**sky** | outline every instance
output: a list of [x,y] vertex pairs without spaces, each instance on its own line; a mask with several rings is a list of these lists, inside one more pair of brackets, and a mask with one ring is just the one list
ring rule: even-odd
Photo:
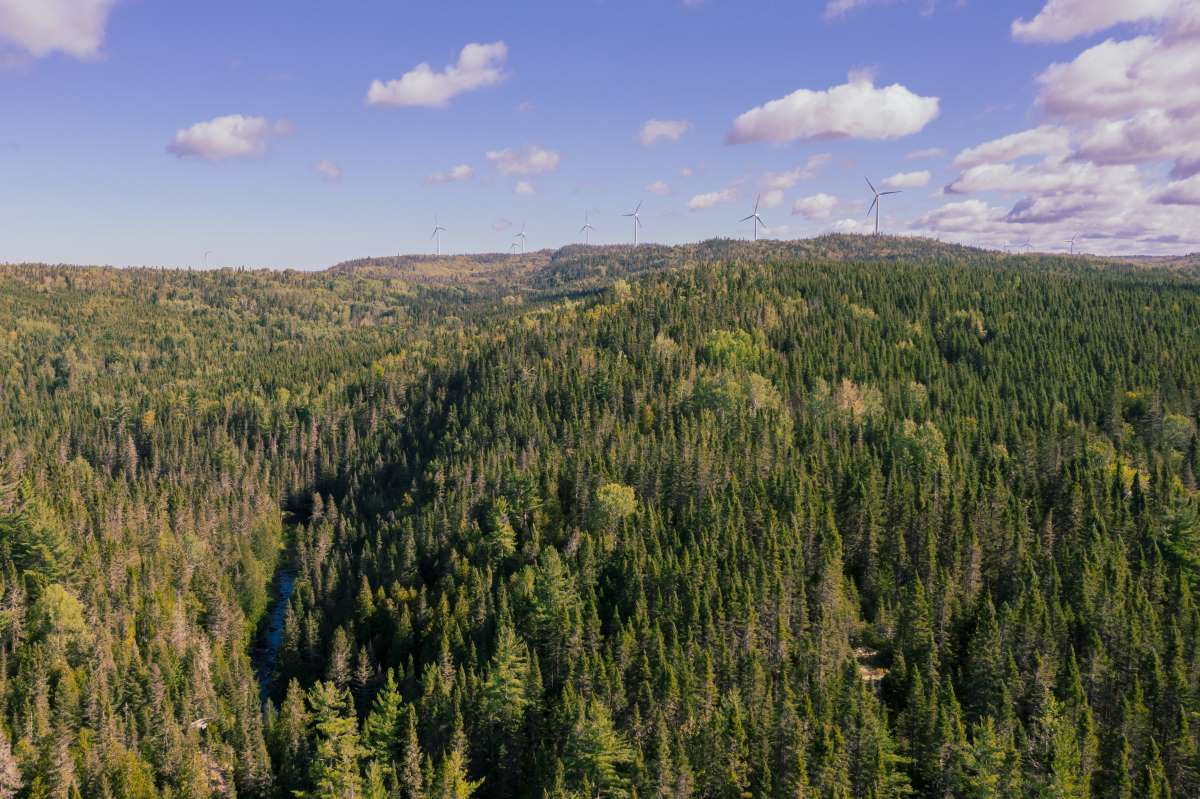
[[276,0],[0,0],[0,262],[319,269],[350,258],[434,251],[433,227],[441,224],[443,253],[506,251],[524,226],[530,250],[581,241],[586,217],[593,243],[627,243],[633,238],[631,211],[641,202],[639,240],[671,243],[755,235],[748,217],[757,200],[766,238],[872,231],[871,188],[902,193],[881,197],[881,231],[1008,249],[1080,252],[1162,254],[1200,251],[1200,0],[671,0],[520,3]]

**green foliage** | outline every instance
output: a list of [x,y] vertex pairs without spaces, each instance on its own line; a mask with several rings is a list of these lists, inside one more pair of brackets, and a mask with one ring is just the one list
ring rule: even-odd
[[[1197,795],[1200,617],[1196,602],[1200,298],[1189,279],[1127,268],[981,254],[915,240],[828,237],[805,242],[566,250],[515,266],[504,258],[456,276],[427,264],[382,260],[321,274],[203,273],[0,267],[0,790],[24,796],[473,797],[715,796],[973,797]],[[286,606],[272,604],[274,584],[294,587]]]

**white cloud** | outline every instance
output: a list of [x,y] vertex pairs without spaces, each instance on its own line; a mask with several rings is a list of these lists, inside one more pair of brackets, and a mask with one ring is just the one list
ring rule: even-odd
[[686,178],[693,176],[694,170],[690,167],[684,167],[680,169],[680,176]]
[[1200,112],[1193,116],[1173,114],[1161,109],[1148,109],[1128,118],[1099,122],[1080,142],[1076,156],[1104,164],[1137,163],[1160,160],[1175,160],[1176,166],[1172,173],[1174,177],[1187,177],[1200,171],[1200,154],[1195,143],[1200,137]]
[[1194,37],[1184,35],[1160,37],[1146,35],[1123,41],[1108,40],[1086,50],[1070,63],[1054,63],[1040,74],[1037,80],[1041,87],[1037,100],[1040,107],[1050,115],[1067,118],[1090,120],[1125,116],[1152,109],[1192,115],[1200,103],[1200,45]]
[[1005,136],[964,150],[957,155],[953,161],[954,167],[967,168],[986,163],[1001,163],[1032,155],[1062,155],[1070,150],[1070,134],[1065,128],[1051,125],[1044,125],[1037,128]]
[[513,188],[513,193],[520,195],[531,195],[536,193],[536,190],[531,182],[524,180],[518,180]]
[[686,120],[661,120],[651,119],[642,126],[639,135],[640,144],[645,147],[650,147],[662,140],[677,141],[690,129],[691,123]]
[[1124,165],[1102,166],[1089,162],[1068,160],[1061,158],[1048,158],[1040,162],[1025,166],[1009,164],[984,164],[967,169],[945,188],[948,193],[1005,192],[1010,193],[1103,195],[1140,185],[1136,167]]
[[537,146],[530,146],[522,150],[505,149],[489,151],[486,155],[487,160],[493,163],[500,172],[507,175],[535,175],[550,172],[557,168],[560,161],[560,156],[557,152]]
[[58,51],[80,59],[90,59],[98,57],[104,40],[107,22],[116,0],[0,0],[0,42],[6,42],[34,57],[42,57]]
[[883,188],[891,189],[901,189],[916,188],[928,185],[931,179],[931,173],[927,170],[910,172],[898,173],[891,176],[882,181]]
[[1184,180],[1170,182],[1161,192],[1155,196],[1154,201],[1159,204],[1168,205],[1200,206],[1200,173]]
[[425,182],[431,184],[441,184],[453,182],[465,182],[471,180],[474,175],[474,170],[469,164],[460,164],[454,166],[447,170],[433,173],[426,177]]
[[918,132],[938,115],[939,99],[935,97],[921,97],[900,84],[875,88],[871,75],[865,72],[851,72],[847,83],[821,91],[802,89],[741,114],[735,121],[726,141],[732,143],[761,142],[786,142],[801,139],[853,138],[877,140],[890,140]]
[[1122,23],[1162,20],[1188,0],[1048,0],[1045,6],[1032,20],[1017,19],[1012,23],[1011,32],[1014,39],[1030,42],[1061,42],[1094,33]]
[[646,186],[645,189],[649,193],[661,196],[669,195],[671,192],[671,187],[664,181],[658,180]]
[[428,63],[421,63],[397,79],[386,81],[374,80],[369,89],[366,100],[370,105],[445,107],[452,98],[462,93],[498,84],[508,77],[503,68],[509,51],[503,41],[488,44],[470,43],[463,48],[455,64],[449,65],[439,72],[435,72]]
[[167,147],[168,151],[179,157],[196,157],[211,161],[219,161],[242,156],[259,155],[265,152],[270,138],[288,134],[293,128],[285,119],[272,123],[262,117],[248,117],[236,114],[218,117],[208,121],[197,123],[188,128],[179,130]]
[[[1175,252],[1200,246],[1195,211],[1200,199],[1200,150],[1193,145],[1200,135],[1200,4],[1193,0],[1123,0],[1049,0],[1037,18],[1014,25],[1014,35],[1030,40],[1063,41],[1123,23],[1143,23],[1144,30],[1124,40],[1110,39],[1086,48],[1070,61],[1050,65],[1037,76],[1037,105],[1043,114],[1060,124],[1048,124],[964,150],[954,161],[963,172],[945,188],[947,194],[987,193],[1017,195],[1009,209],[975,198],[948,203],[914,221],[914,231],[967,236],[990,246],[1031,238],[1040,249],[1065,250],[1062,241],[1080,232],[1087,237],[1089,252]],[[1169,183],[1163,176],[1162,163],[1172,163]],[[1022,162],[1027,156],[1042,156],[1038,161]]]
[[838,17],[854,9],[862,6],[868,4],[871,0],[828,0],[824,12],[825,18],[830,19]]
[[761,207],[767,209],[777,207],[783,203],[784,199],[784,191],[780,189],[772,189],[762,193],[759,197],[758,201]]
[[726,188],[721,190],[699,194],[694,196],[689,200],[688,208],[693,211],[711,208],[718,204],[728,202],[736,199],[737,193],[735,189],[731,188]]
[[504,231],[512,227],[512,222],[505,218],[499,218],[491,224],[493,231],[500,232]]
[[[855,9],[869,5],[893,2],[895,0],[828,0],[825,5],[824,16],[827,20],[842,16]],[[939,0],[922,0],[920,7],[920,13],[925,16],[932,15],[936,10]],[[954,0],[956,5],[961,6],[965,4],[966,0]]]
[[838,197],[823,193],[812,195],[798,199],[793,203],[792,214],[801,216],[811,219],[823,219],[828,218],[839,203]]
[[872,224],[863,220],[852,218],[843,218],[833,223],[830,228],[833,232],[842,233],[870,233],[873,229]]
[[832,160],[832,156],[827,153],[811,155],[804,165],[788,171],[767,173],[764,178],[764,184],[773,189],[789,189],[802,181],[812,179],[818,171]]
[[314,171],[321,176],[321,178],[327,182],[338,182],[341,180],[343,173],[340,167],[332,161],[326,159],[318,162],[313,165]]
[[946,149],[939,147],[931,147],[912,151],[906,154],[905,160],[923,160],[943,157],[946,153]]

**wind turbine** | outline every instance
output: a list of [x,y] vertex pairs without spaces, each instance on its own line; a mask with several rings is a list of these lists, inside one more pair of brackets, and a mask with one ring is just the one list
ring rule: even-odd
[[516,242],[514,242],[510,244],[510,253],[517,250],[519,246]]
[[632,218],[633,222],[633,243],[635,247],[637,244],[637,234],[638,228],[642,226],[640,219],[639,213],[642,202],[640,200],[639,202],[633,211],[629,213],[623,214],[623,216]]
[[590,244],[590,234],[595,228],[589,223],[588,214],[585,210],[585,223],[579,231],[585,235],[585,244]]
[[520,232],[514,236],[514,239],[518,239],[520,242],[520,251],[523,255],[527,236],[525,232],[525,223],[523,223],[522,228]]
[[875,228],[874,233],[877,237],[879,233],[879,214],[880,198],[883,196],[902,193],[898,190],[880,192],[875,188],[868,178],[864,178],[874,195],[873,201],[867,212],[868,218],[872,211],[875,210]]
[[206,271],[208,267],[208,256],[213,252],[210,250],[206,250],[203,255],[204,267]]
[[756,196],[753,213],[752,214],[738,221],[743,222],[753,220],[754,230],[754,241],[757,241],[757,229],[760,224],[765,228],[767,227],[758,213],[758,209],[761,195]]
[[1074,249],[1074,245],[1076,240],[1080,234],[1076,233],[1072,238],[1065,241],[1065,243],[1068,243],[1070,248],[1070,254],[1073,255]]
[[435,217],[435,226],[431,238],[436,239],[436,254],[440,257],[440,233],[448,230],[439,224],[436,215]]

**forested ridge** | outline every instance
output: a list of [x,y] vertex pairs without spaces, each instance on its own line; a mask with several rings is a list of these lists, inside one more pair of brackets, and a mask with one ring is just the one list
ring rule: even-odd
[[[576,248],[470,286],[404,277],[377,264],[325,273],[184,273],[27,267],[0,268],[0,552],[2,556],[0,796],[641,797],[1067,797],[1200,796],[1200,619],[1193,596],[1199,574],[1200,291],[1180,275],[955,249],[873,258],[865,241],[854,245],[837,257],[721,245],[719,258],[652,248],[599,255]],[[270,600],[271,572],[286,561],[297,575],[265,708],[249,657]]]

